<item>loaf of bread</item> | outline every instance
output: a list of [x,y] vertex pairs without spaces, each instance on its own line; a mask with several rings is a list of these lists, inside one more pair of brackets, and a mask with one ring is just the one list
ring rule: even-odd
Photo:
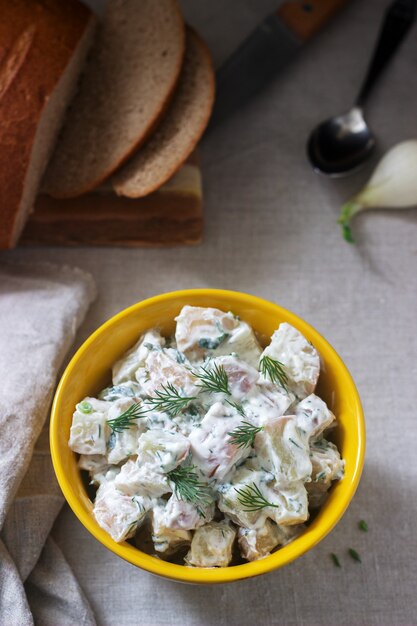
[[92,39],[95,20],[90,10],[76,0],[0,0],[0,233],[0,248],[12,247],[16,242],[35,200],[39,185],[62,123],[67,105],[74,93],[78,77]]
[[215,78],[210,54],[204,41],[188,26],[186,38],[186,54],[178,85],[172,102],[161,124],[150,138],[133,156],[126,164],[114,174],[110,181],[117,194],[133,198],[143,197],[160,187],[178,170],[195,148],[207,125],[214,102]]
[[111,0],[108,5],[81,82],[46,174],[43,189],[50,195],[57,198],[74,197],[93,190],[115,171],[145,140],[153,131],[167,107],[174,91],[181,70],[185,49],[185,29],[182,17],[176,0]]

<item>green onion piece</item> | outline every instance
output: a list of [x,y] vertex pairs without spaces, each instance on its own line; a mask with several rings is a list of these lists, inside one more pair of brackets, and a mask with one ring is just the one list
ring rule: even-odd
[[76,409],[82,413],[86,414],[90,414],[93,410],[92,404],[87,401],[82,401],[76,405]]
[[367,532],[369,529],[367,522],[364,520],[360,520],[359,524],[358,524],[360,529],[365,532]]
[[339,559],[335,553],[331,553],[331,557],[335,566],[339,568],[341,568],[341,565]]
[[352,559],[360,563],[362,562],[360,556],[357,551],[351,548],[348,551],[348,552]]

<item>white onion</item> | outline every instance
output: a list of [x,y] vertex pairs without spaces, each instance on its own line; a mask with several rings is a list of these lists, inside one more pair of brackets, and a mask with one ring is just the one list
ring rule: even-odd
[[343,206],[339,219],[345,239],[350,242],[354,242],[350,228],[350,222],[354,215],[362,210],[370,208],[405,208],[417,205],[417,140],[410,140],[399,143],[389,150],[377,165],[369,181],[361,191]]

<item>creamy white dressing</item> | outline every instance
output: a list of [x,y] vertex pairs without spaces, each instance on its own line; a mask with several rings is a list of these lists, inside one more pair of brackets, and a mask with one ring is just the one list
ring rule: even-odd
[[[298,330],[282,323],[272,336],[270,345],[262,349],[252,328],[233,314],[215,309],[185,306],[178,316],[175,335],[166,339],[155,329],[148,330],[113,367],[111,384],[99,394],[99,398],[87,397],[78,404],[74,413],[69,442],[71,449],[80,454],[79,467],[89,473],[91,483],[98,487],[94,503],[96,521],[117,541],[129,540],[146,521],[156,552],[161,555],[171,555],[189,545],[184,564],[194,567],[225,567],[231,563],[235,542],[244,560],[263,558],[301,532],[313,506],[320,505],[332,482],[342,477],[344,464],[335,445],[322,437],[335,418],[322,399],[313,394],[320,370],[320,356]],[[276,375],[264,366],[267,356],[269,367],[278,367]]]

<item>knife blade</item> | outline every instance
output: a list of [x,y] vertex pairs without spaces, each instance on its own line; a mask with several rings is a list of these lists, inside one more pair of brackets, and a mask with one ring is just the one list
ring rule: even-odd
[[269,82],[295,57],[301,47],[319,31],[349,0],[292,0],[281,5],[276,12],[266,17],[263,21],[248,37],[219,69],[216,75],[217,91],[215,103],[209,127],[211,129],[230,115],[264,87]]

